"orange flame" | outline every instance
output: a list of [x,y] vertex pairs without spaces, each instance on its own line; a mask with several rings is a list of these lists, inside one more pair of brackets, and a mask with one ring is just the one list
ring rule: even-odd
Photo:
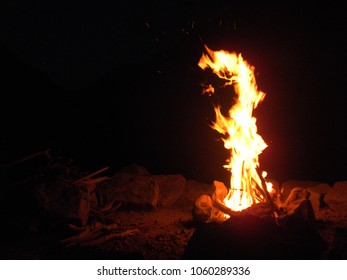
[[[212,127],[220,133],[224,135],[224,147],[230,151],[230,157],[227,161],[228,165],[223,166],[231,172],[229,193],[224,200],[224,204],[231,209],[235,211],[240,211],[256,203],[265,202],[266,198],[261,190],[263,184],[257,169],[259,166],[258,156],[268,146],[257,132],[256,118],[252,116],[252,112],[265,97],[265,93],[258,90],[254,74],[254,67],[250,65],[242,58],[241,54],[231,53],[224,51],[213,51],[205,46],[208,54],[203,54],[198,64],[202,69],[211,68],[216,75],[226,81],[224,85],[233,85],[237,97],[234,104],[229,111],[229,116],[224,116],[221,112],[221,107],[215,107],[216,120]],[[206,90],[210,93],[214,92],[213,88],[210,84]],[[267,183],[266,188],[271,189],[271,185]],[[264,179],[266,174],[262,174]]]

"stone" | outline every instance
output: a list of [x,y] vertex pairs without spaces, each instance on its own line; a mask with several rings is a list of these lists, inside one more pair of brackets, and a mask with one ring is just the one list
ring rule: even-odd
[[212,196],[213,192],[215,191],[215,187],[213,185],[199,182],[194,180],[188,179],[190,180],[187,180],[185,189],[182,195],[182,196],[190,202],[193,203],[202,195],[207,195]]
[[299,188],[306,189],[314,186],[320,184],[320,182],[315,181],[303,180],[305,181],[295,180],[289,180],[282,183],[280,188],[282,193],[282,199],[285,200],[286,200],[289,195],[294,188]]
[[272,188],[277,192],[279,191],[280,187],[279,182],[277,180],[270,178],[271,179],[266,178],[265,181],[270,183],[272,184]]
[[157,207],[159,199],[159,189],[158,185],[155,181],[151,176],[144,176],[131,174],[123,172],[120,172],[113,176],[112,180],[105,182],[101,183],[100,189],[103,195],[104,199],[104,204],[113,203],[121,203],[121,208],[136,210],[153,210]]
[[312,206],[314,210],[316,219],[321,219],[322,210],[328,207],[327,203],[325,201],[325,195],[331,190],[331,186],[325,183],[322,183],[306,189],[310,194],[309,198],[311,202]]
[[340,182],[335,182],[332,188],[326,194],[324,199],[328,206],[334,210],[335,210],[346,216],[347,214],[347,181],[338,181]]
[[41,185],[37,188],[37,192],[39,203],[44,210],[58,217],[68,223],[77,224],[75,225],[83,226],[87,224],[90,212],[90,196],[87,187],[81,186],[77,186],[66,182],[60,181],[55,181]]
[[204,223],[209,222],[213,209],[213,202],[210,196],[206,195],[201,195],[201,196],[197,198],[194,204],[193,211],[193,220],[198,223]]
[[181,175],[154,175],[156,176],[151,176],[151,177],[157,184],[159,188],[159,205],[163,207],[169,207],[173,206],[178,199],[182,194],[184,190],[186,183],[186,179]]
[[126,173],[130,174],[143,176],[147,176],[151,175],[149,171],[145,168],[139,165],[135,164],[131,164],[123,168],[120,172],[121,173]]
[[221,201],[222,202],[223,202],[228,193],[228,190],[223,182],[215,181],[214,180],[213,185],[215,188],[215,190],[212,197]]

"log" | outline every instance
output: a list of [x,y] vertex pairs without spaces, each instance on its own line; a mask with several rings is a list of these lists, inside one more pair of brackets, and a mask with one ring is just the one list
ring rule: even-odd
[[223,204],[220,200],[216,199],[212,199],[213,205],[214,207],[231,217],[235,217],[239,215],[238,212],[232,210]]
[[256,170],[259,176],[262,183],[262,189],[265,195],[266,200],[276,213],[278,215],[280,215],[280,210],[274,203],[272,198],[269,193],[267,189],[265,180],[264,179],[260,174],[260,171],[258,167],[257,166]]

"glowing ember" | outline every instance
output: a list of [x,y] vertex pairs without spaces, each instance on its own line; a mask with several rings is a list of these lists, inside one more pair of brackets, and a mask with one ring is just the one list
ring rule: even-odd
[[[266,172],[263,172],[262,179],[257,171],[259,164],[258,157],[267,146],[261,136],[257,133],[256,118],[252,116],[252,112],[265,97],[265,93],[258,90],[254,74],[254,67],[250,65],[242,58],[241,54],[231,53],[224,51],[213,51],[206,47],[207,54],[203,54],[198,64],[202,69],[211,68],[216,75],[226,81],[224,85],[233,85],[237,97],[229,111],[229,116],[224,116],[221,112],[220,107],[215,107],[216,119],[212,127],[220,133],[224,135],[223,139],[225,148],[230,150],[230,157],[227,161],[228,165],[223,166],[231,172],[229,193],[224,200],[224,204],[231,209],[235,211],[240,211],[256,203],[265,202],[269,199],[269,192],[271,189],[271,183],[265,183]],[[210,84],[205,88],[205,92],[214,93],[214,89]]]

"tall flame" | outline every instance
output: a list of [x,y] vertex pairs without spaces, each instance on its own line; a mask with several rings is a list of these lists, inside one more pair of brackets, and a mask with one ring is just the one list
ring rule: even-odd
[[[231,53],[224,51],[213,51],[206,47],[207,54],[203,54],[198,64],[202,69],[211,68],[216,75],[226,81],[224,85],[233,85],[236,95],[235,103],[231,106],[228,117],[223,115],[219,106],[215,108],[216,119],[212,127],[220,133],[224,135],[224,147],[230,151],[230,157],[227,161],[228,165],[223,166],[231,172],[229,193],[224,200],[224,204],[231,209],[235,211],[240,211],[252,205],[266,200],[266,195],[263,190],[265,186],[257,171],[259,164],[258,157],[267,146],[261,136],[257,133],[256,118],[252,115],[253,111],[264,98],[266,93],[258,90],[254,74],[254,67],[250,65],[242,58],[241,54]],[[210,84],[206,90],[211,93],[215,92],[213,88]]]

